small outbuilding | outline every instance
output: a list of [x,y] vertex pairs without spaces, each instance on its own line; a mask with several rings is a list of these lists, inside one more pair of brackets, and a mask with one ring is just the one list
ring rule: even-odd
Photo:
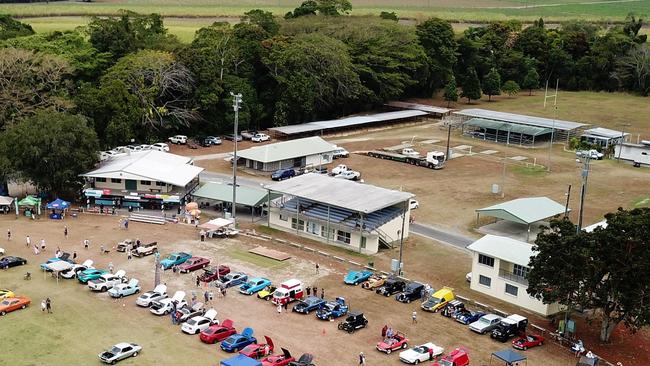
[[[209,182],[204,184],[192,194],[196,198],[202,203],[208,205],[212,203],[220,205],[227,210],[232,203],[233,193],[233,185],[214,182]],[[244,207],[250,211],[253,221],[256,216],[259,217],[263,214],[263,208],[269,199],[268,195],[268,191],[262,188],[256,188],[244,186],[238,186],[236,193],[236,205]],[[276,194],[271,198],[277,198]]]
[[589,143],[598,145],[606,148],[611,145],[615,145],[625,141],[629,133],[609,129],[600,127],[585,130],[581,136],[581,140]]
[[615,156],[621,159],[633,162],[634,165],[637,166],[645,165],[650,166],[650,141],[644,140],[638,144],[630,143],[624,143],[616,145],[615,150]]
[[490,365],[492,365],[493,357],[501,361],[505,362],[505,366],[523,365],[525,364],[521,364],[522,361],[526,361],[525,365],[527,365],[527,357],[521,354],[510,349],[507,349],[491,353],[490,361]]
[[333,153],[338,147],[316,136],[311,137],[257,146],[238,152],[239,164],[248,168],[268,172],[280,169],[294,168],[315,167],[331,163],[333,159]]

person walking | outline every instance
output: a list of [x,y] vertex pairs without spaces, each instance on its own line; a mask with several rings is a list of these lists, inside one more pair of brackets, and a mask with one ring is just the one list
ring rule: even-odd
[[130,248],[127,248],[126,251],[127,256],[127,260],[131,260],[132,258],[132,253]]
[[200,278],[198,274],[197,273],[195,281],[196,283],[196,287],[200,287]]
[[112,262],[109,262],[108,267],[110,273],[113,274],[114,270],[114,266]]
[[64,236],[67,240],[68,234],[68,230],[67,226],[68,225],[64,226]]
[[312,287],[312,292],[314,296],[317,296],[317,292],[318,288],[315,286]]
[[73,251],[73,261],[75,261],[77,257],[77,252],[75,251]]
[[280,304],[278,304],[276,309],[278,314],[280,315],[282,312],[282,305]]
[[26,238],[26,247],[30,247],[31,245],[31,239],[29,235],[27,235]]
[[324,288],[321,288],[321,297],[320,295],[321,299],[324,299]]
[[84,239],[83,245],[84,243],[84,247],[86,250],[90,247],[89,246],[90,243],[88,239]]
[[414,310],[412,313],[412,324],[417,324],[417,312]]
[[42,238],[40,243],[41,245],[41,250],[44,251],[46,250],[46,243],[44,239],[45,238]]
[[103,244],[101,244],[100,247],[100,254],[104,254],[105,253],[105,249]]
[[128,230],[129,220],[127,219],[125,219],[124,224],[125,229]]
[[316,270],[316,274],[319,274],[319,263],[316,263],[315,266]]
[[288,311],[288,301],[286,302],[284,302],[283,307],[285,312]]
[[365,356],[363,352],[360,352],[359,355],[359,365],[364,365],[366,364],[365,360]]
[[45,312],[47,307],[46,302],[46,300],[44,299],[42,299],[41,304],[41,308],[42,312]]
[[37,245],[35,243],[33,246],[33,250],[35,255],[38,255],[40,252]]
[[311,287],[306,287],[307,296],[309,297],[311,294]]
[[47,313],[51,314],[52,313],[52,309],[51,300],[48,296],[48,298],[46,298],[46,305]]
[[211,303],[210,302],[210,295],[207,289],[204,293],[204,302],[207,304]]
[[7,231],[7,240],[10,241],[11,239],[11,231],[9,228]]

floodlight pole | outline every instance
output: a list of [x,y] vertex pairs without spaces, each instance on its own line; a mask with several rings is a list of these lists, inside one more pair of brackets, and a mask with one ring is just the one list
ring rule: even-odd
[[233,168],[233,188],[232,211],[232,217],[234,226],[236,227],[236,205],[237,175],[237,164],[238,158],[237,154],[238,136],[238,112],[240,108],[240,104],[242,101],[242,93],[235,94],[231,92],[230,93],[233,98],[233,109],[235,113],[234,126],[234,135],[233,139],[234,143]]
[[447,143],[445,157],[445,163],[448,159],[449,161],[450,147],[450,140],[451,126],[451,122],[449,122],[448,126],[448,130]]
[[584,199],[585,199],[586,191],[591,159],[589,155],[585,154],[582,158],[583,166],[581,172],[582,181],[580,197],[579,216],[577,228],[577,233],[580,233],[583,223]]
[[552,128],[550,141],[549,145],[548,162],[548,171],[551,172],[552,158],[552,149],[554,137],[555,129],[555,122],[557,118],[557,99],[559,83],[559,77],[556,81],[556,85],[555,94],[551,95],[548,95],[548,81],[547,79],[546,84],[544,102],[544,108],[546,108],[547,100],[549,98],[553,98],[553,103],[554,111]]

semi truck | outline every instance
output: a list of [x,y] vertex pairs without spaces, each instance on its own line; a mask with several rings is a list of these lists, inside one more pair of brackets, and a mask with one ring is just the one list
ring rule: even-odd
[[390,160],[426,167],[432,169],[441,169],[444,167],[445,155],[443,152],[437,151],[427,152],[426,156],[423,156],[386,151],[378,150],[370,151],[366,155],[373,157]]

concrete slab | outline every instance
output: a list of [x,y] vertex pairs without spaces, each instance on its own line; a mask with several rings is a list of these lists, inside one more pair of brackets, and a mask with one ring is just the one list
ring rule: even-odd
[[494,150],[485,150],[480,152],[481,154],[490,155],[498,153],[498,151]]
[[509,159],[517,161],[521,161],[526,160],[529,158],[522,156],[513,156],[515,157],[510,157]]
[[422,144],[436,144],[440,142],[442,140],[431,139],[430,140],[426,140],[419,142]]
[[249,250],[249,252],[255,254],[276,260],[281,261],[283,261],[291,258],[291,256],[283,252],[268,248],[260,246]]
[[472,148],[472,145],[459,145],[454,147],[453,148],[453,149],[462,150],[467,150]]

